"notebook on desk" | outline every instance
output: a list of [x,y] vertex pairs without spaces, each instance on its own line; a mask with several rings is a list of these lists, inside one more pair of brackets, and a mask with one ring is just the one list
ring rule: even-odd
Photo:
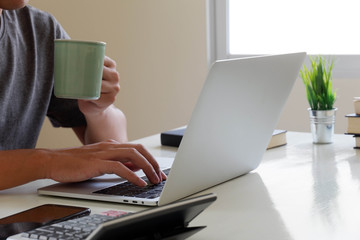
[[[209,72],[176,155],[167,179],[163,184],[163,189],[159,192],[159,196],[154,195],[149,198],[139,198],[135,195],[127,196],[121,192],[124,188],[115,186],[122,180],[117,177],[96,178],[85,182],[66,184],[61,183],[38,189],[39,194],[89,199],[114,202],[147,205],[162,205],[180,199],[254,170],[259,164],[265,151],[286,101],[294,84],[304,60],[306,53],[287,54],[218,61],[214,63]],[[117,194],[107,189],[119,188],[121,193]]]
[[[160,135],[160,141],[163,146],[179,147],[181,141],[186,129],[186,125],[185,127],[178,128],[163,132]],[[286,130],[276,129],[273,132],[271,139],[268,145],[267,149],[269,149],[285,145],[286,143]]]

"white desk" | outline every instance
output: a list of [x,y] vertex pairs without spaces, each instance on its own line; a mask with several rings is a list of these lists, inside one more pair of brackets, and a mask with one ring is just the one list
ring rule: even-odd
[[[193,225],[207,225],[207,228],[194,235],[191,239],[287,239],[306,240],[356,239],[360,239],[360,150],[353,149],[354,140],[351,136],[341,135],[336,135],[334,144],[314,145],[310,134],[287,132],[288,145],[266,151],[263,161],[254,172],[207,190],[201,193],[213,192],[218,195],[218,200],[193,221]],[[0,217],[38,205],[48,203],[55,203],[84,206],[90,207],[94,213],[110,209],[127,210],[139,210],[144,208],[120,204],[60,198],[38,196],[35,189],[53,182],[48,180],[41,180],[13,189],[0,192]],[[144,144],[156,156],[171,157],[175,155],[176,148],[160,146],[159,134],[136,141]]]

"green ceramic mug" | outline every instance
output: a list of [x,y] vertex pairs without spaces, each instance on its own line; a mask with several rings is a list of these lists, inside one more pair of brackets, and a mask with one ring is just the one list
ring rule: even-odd
[[54,65],[54,92],[56,97],[74,99],[98,99],[100,96],[102,76],[105,52],[105,42],[99,42],[74,40],[56,39],[55,42]]

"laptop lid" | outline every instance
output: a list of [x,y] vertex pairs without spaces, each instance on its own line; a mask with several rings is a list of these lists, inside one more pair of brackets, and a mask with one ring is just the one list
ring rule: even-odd
[[256,57],[219,61],[212,66],[194,110],[180,145],[167,181],[159,201],[159,205],[165,204],[200,191],[249,172],[258,166],[269,142],[282,110],[294,84],[307,53],[290,54]]
[[[269,142],[278,119],[297,77],[304,60],[306,53],[287,54],[216,61],[210,70],[193,112],[173,163],[163,191],[160,197],[152,199],[141,199],[112,195],[95,194],[94,192],[116,184],[124,180],[113,175],[107,175],[80,183],[61,183],[45,187],[38,190],[39,194],[107,201],[146,205],[163,205],[185,197],[249,172],[258,166]],[[160,159],[162,167],[170,166],[173,161],[166,159]]]

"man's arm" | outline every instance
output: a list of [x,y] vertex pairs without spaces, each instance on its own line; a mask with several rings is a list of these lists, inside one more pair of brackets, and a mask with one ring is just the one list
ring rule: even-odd
[[152,183],[158,183],[166,178],[155,159],[142,145],[124,143],[127,142],[126,121],[124,114],[113,105],[116,95],[119,91],[119,76],[115,68],[115,62],[109,58],[105,58],[103,76],[101,96],[99,100],[93,101],[78,100],[78,104],[87,121],[87,126],[74,128],[75,133],[85,145],[81,147],[57,150],[45,149],[32,149],[0,151],[0,190],[17,186],[32,181],[39,179],[52,179],[59,182],[75,182],[82,181],[105,174],[116,174],[139,186],[144,186],[147,184],[133,172],[141,168]]
[[167,177],[161,171],[157,162],[143,146],[138,144],[120,144],[115,141],[107,141],[99,143],[87,145],[77,148],[62,149],[58,150],[44,149],[5,150],[0,152],[0,190],[17,186],[32,181],[39,179],[52,179],[59,182],[75,182],[82,181],[105,174],[116,174],[139,186],[144,186],[147,184],[132,171],[142,169],[151,182],[158,183]]
[[128,142],[126,122],[126,118],[122,111],[112,105],[102,113],[98,116],[86,117],[87,126],[75,127],[73,129],[77,136],[83,144],[89,144],[104,141],[110,139],[118,141],[120,143],[124,143]]
[[113,104],[120,89],[119,80],[119,75],[116,69],[116,63],[108,57],[105,57],[104,64],[103,77],[101,91],[101,97],[97,100],[92,100],[88,101],[84,100],[78,100],[78,103],[80,110],[84,115],[86,119],[87,125],[86,127],[81,127],[73,128],[76,134],[82,142],[84,144],[94,143],[110,139],[115,140],[121,143],[124,143],[128,141],[126,128],[127,129],[125,116],[121,110],[116,108]]

